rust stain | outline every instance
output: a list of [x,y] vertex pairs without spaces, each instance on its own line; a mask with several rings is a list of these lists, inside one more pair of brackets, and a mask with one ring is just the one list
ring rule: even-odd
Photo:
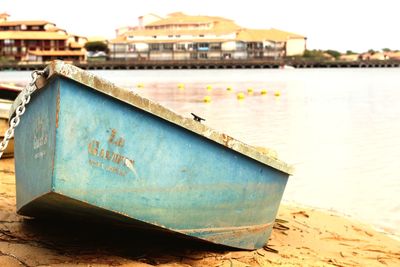
[[173,229],[171,230],[176,231],[182,233],[197,233],[206,232],[214,233],[235,232],[242,232],[244,231],[249,233],[254,232],[258,232],[263,231],[269,228],[273,223],[271,222],[269,223],[262,224],[256,225],[240,226],[232,227],[216,227],[192,229]]
[[230,148],[231,146],[232,141],[234,141],[234,139],[228,135],[227,135],[223,133],[221,134],[222,136],[222,141],[224,146],[225,144],[225,146]]

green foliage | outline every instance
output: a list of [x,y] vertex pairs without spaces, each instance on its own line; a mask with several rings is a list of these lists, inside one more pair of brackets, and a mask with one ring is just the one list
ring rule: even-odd
[[0,64],[14,63],[17,62],[13,59],[8,57],[2,56],[0,56]]
[[104,42],[98,41],[94,41],[92,42],[88,42],[85,44],[85,48],[87,51],[94,52],[102,51],[108,53],[109,49],[106,43]]
[[325,53],[330,55],[336,59],[340,58],[341,54],[340,52],[333,50],[326,50]]
[[321,50],[305,50],[303,56],[304,58],[313,59],[323,58],[324,56],[324,52]]
[[351,50],[347,50],[346,53],[346,55],[350,55],[359,54]]
[[327,59],[327,58],[324,51],[322,50],[305,50],[304,55],[303,53],[303,58],[307,60],[320,61],[326,61]]
[[372,49],[370,49],[369,48],[368,53],[372,55],[376,53],[376,51]]
[[383,48],[382,51],[385,52],[391,52],[391,49],[387,48]]

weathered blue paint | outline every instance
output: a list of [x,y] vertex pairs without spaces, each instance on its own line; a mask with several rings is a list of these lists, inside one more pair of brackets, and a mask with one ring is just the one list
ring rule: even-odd
[[[251,249],[262,247],[268,240],[288,177],[287,173],[280,171],[148,112],[101,93],[77,82],[59,75],[54,75],[49,83],[34,96],[28,110],[15,134],[15,147],[17,190],[17,208],[19,213],[30,216],[40,216],[51,210],[61,212],[62,200],[55,201],[55,195],[64,196],[85,206],[97,207],[95,214],[100,215],[110,210],[116,217],[130,218],[170,230],[216,243],[240,248]],[[74,205],[65,205],[65,212],[78,213],[79,208],[68,208]]]

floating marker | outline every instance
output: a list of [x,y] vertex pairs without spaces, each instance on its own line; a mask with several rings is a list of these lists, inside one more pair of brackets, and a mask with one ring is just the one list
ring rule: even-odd
[[239,100],[243,100],[245,97],[246,96],[242,93],[238,93],[237,95],[237,99]]
[[207,85],[206,88],[209,92],[210,91],[212,90],[212,86],[211,85]]
[[178,89],[184,89],[185,87],[183,83],[179,83],[178,85]]
[[143,88],[144,86],[144,84],[142,83],[138,83],[137,86],[137,88]]
[[229,86],[225,89],[228,91],[232,91],[234,89],[230,86]]
[[249,95],[252,95],[253,93],[253,88],[248,88],[247,91]]
[[266,95],[267,94],[267,90],[266,89],[262,89],[261,91],[261,95]]
[[211,96],[205,96],[203,99],[204,102],[206,103],[210,103],[211,101]]
[[275,91],[274,95],[276,96],[280,96],[281,95],[280,91]]

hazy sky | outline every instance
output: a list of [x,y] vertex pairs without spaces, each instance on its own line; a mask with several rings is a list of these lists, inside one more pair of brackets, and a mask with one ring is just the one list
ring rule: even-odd
[[352,50],[358,52],[363,52],[369,49],[379,50],[383,48],[400,49],[400,25],[399,0],[300,0],[199,0],[122,0],[98,1],[90,0],[69,0],[65,1],[53,0],[41,0],[37,1],[21,0],[0,0],[0,13],[7,12],[10,16],[9,20],[47,20],[66,30],[70,33],[88,36],[103,36],[107,38],[115,38],[115,29],[122,26],[137,26],[137,17],[149,13],[153,13],[163,16],[169,13],[179,11],[192,15],[211,15],[222,16],[234,20],[241,26],[251,28],[275,28],[300,34],[306,36],[308,49],[332,49],[341,51]]

